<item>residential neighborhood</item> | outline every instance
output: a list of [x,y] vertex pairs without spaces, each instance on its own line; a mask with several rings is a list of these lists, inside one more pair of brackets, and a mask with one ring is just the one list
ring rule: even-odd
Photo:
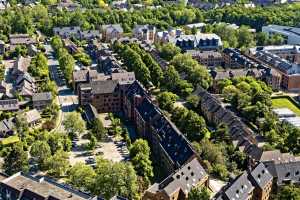
[[141,200],[300,200],[300,26],[299,3],[292,1],[129,1],[79,1],[68,0],[58,1],[0,0],[0,197],[5,200],[68,199]]

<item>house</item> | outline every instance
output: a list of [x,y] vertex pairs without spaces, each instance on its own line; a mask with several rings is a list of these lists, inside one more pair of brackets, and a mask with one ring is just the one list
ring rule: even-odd
[[39,112],[35,109],[33,109],[31,110],[26,112],[22,114],[21,114],[24,118],[28,124],[29,126],[33,126],[37,124],[41,120],[41,116]]
[[249,170],[244,172],[226,185],[221,189],[221,191],[216,194],[213,199],[216,200],[247,200],[251,199],[256,200],[266,200],[270,199],[270,196],[272,188],[273,181],[273,177],[263,163],[260,163],[251,170]]
[[31,58],[27,57],[19,56],[15,62],[13,67],[12,74],[15,78],[19,76],[20,75],[24,75],[28,70],[28,68],[31,62]]
[[19,109],[19,104],[17,99],[8,99],[6,100],[0,100],[0,111],[18,111]]
[[203,168],[196,157],[189,162],[181,168],[176,171],[169,176],[160,183],[155,183],[146,190],[143,195],[142,200],[149,200],[147,199],[156,200],[182,200],[187,199],[188,194],[193,187],[207,186],[208,182],[208,175]]
[[255,163],[260,162],[264,164],[270,173],[274,178],[273,182],[275,186],[279,187],[283,185],[291,183],[296,184],[300,184],[300,158],[299,156],[297,157],[288,153],[282,153],[278,150],[275,150],[271,151],[261,151],[260,153],[252,154],[249,155],[250,163],[255,166]]
[[123,29],[120,24],[111,24],[107,25],[102,25],[101,30],[102,28],[102,36],[104,40],[104,41],[109,42],[110,42],[114,39],[120,39],[123,35]]
[[37,91],[37,88],[35,84],[35,80],[30,74],[26,72],[27,73],[21,74],[19,75],[16,80],[15,84],[15,88],[21,96],[25,97],[29,97],[31,98],[33,94]]
[[78,26],[73,26],[71,27],[54,27],[53,30],[54,35],[58,35],[63,38],[69,38],[71,37],[78,38],[79,40],[80,36],[81,28]]
[[14,134],[15,124],[14,118],[8,118],[10,119],[5,119],[0,122],[0,137],[3,138],[10,136]]
[[80,192],[69,187],[56,182],[46,177],[42,177],[38,178],[20,172],[8,177],[2,175],[0,185],[0,192],[1,198],[6,200],[11,199],[11,200],[16,199],[36,199],[45,200],[49,199],[56,200],[62,199],[77,200],[91,200],[97,198],[90,196],[85,193]]
[[281,35],[284,39],[284,43],[287,44],[292,45],[296,45],[300,44],[300,28],[286,26],[274,25],[268,25],[262,27],[262,32],[263,32],[267,33],[269,37],[273,36],[275,34]]
[[58,3],[50,7],[53,8],[60,10],[65,10],[71,12],[77,11],[76,10],[81,8],[82,9],[80,4],[79,3],[75,3],[69,0],[65,0],[61,1]]
[[156,29],[156,27],[152,25],[135,25],[134,30],[133,28],[133,33],[134,37],[135,37],[142,41],[145,41],[153,43],[155,39]]
[[15,46],[21,45],[25,45],[23,46],[29,47],[31,45],[36,45],[38,42],[33,38],[27,34],[11,34],[10,36],[9,34],[10,46],[9,45],[10,49],[11,50],[13,50],[17,47]]
[[55,35],[59,35],[61,37],[65,39],[73,37],[77,39],[83,40],[87,40],[100,39],[101,37],[100,31],[98,30],[88,30],[84,31],[78,26],[74,26],[72,27],[55,27],[53,28],[53,32]]
[[38,110],[42,110],[46,108],[47,106],[51,105],[53,98],[51,92],[43,92],[39,93],[34,93],[32,97],[33,108],[37,109]]

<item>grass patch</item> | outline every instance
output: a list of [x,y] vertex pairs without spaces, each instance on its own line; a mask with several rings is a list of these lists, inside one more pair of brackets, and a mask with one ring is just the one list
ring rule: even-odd
[[300,109],[291,101],[287,98],[283,98],[285,97],[281,98],[276,98],[272,99],[272,104],[273,108],[287,108],[294,112],[296,115],[300,116]]
[[0,144],[4,146],[14,143],[19,142],[19,137],[17,136],[10,136],[10,137],[3,139],[0,143]]

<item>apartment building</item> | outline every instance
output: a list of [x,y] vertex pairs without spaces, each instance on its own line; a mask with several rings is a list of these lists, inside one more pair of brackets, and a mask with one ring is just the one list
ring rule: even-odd
[[280,85],[283,89],[285,89],[289,91],[299,91],[300,89],[300,69],[299,64],[292,62],[289,61],[277,55],[276,54],[266,50],[255,50],[257,51],[252,51],[251,54],[256,59],[261,62],[273,69],[276,70],[279,75],[281,80]]
[[[108,112],[120,112],[123,104],[123,97],[127,89],[135,80],[135,76],[133,72],[128,72],[114,73],[108,77],[103,74],[95,72],[93,72],[95,79],[92,79],[89,75],[89,71],[80,72],[74,72],[73,76],[78,78],[73,78],[75,86],[77,86],[77,90],[79,98],[80,105],[84,105],[91,104],[96,108],[99,113]],[[83,74],[84,76],[80,76]]]
[[[237,49],[229,48],[225,48],[222,53],[224,62],[224,67],[226,68],[230,68],[231,73],[229,75],[233,77],[240,73],[241,72],[246,71],[248,76],[249,75],[251,75],[265,82],[275,90],[277,90],[281,88],[281,84],[282,78],[281,74],[276,70],[267,65],[265,64],[267,63],[262,62],[251,56],[245,55]],[[213,75],[217,77],[217,74]],[[250,74],[247,72],[252,72]],[[222,75],[222,72],[219,74]],[[225,75],[224,72],[223,75]],[[237,70],[240,69],[242,70]]]

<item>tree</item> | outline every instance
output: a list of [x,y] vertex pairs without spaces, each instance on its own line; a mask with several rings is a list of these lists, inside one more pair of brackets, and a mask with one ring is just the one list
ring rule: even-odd
[[94,150],[95,147],[97,143],[97,140],[95,136],[93,135],[91,135],[89,140],[90,140],[88,144],[87,145],[88,149],[90,150]]
[[63,122],[64,127],[68,134],[72,137],[80,135],[85,129],[85,124],[84,120],[83,120],[78,112],[72,112],[67,114]]
[[196,95],[191,95],[187,97],[187,101],[190,106],[194,109],[196,109],[198,106],[200,101],[200,97]]
[[132,162],[135,169],[138,175],[143,177],[148,185],[150,184],[150,180],[153,176],[153,170],[152,163],[150,159],[150,152],[151,154],[150,148],[147,141],[142,139],[138,139],[131,145],[130,152],[130,157],[132,158]]
[[63,43],[60,37],[58,36],[54,36],[51,40],[52,47],[57,51],[62,48],[64,47]]
[[188,196],[188,200],[209,200],[210,198],[210,192],[205,188],[193,187],[189,193]]
[[300,188],[297,187],[293,185],[285,185],[287,186],[283,186],[283,187],[280,191],[277,198],[279,200],[299,200],[300,198]]
[[92,193],[98,195],[103,195],[105,199],[109,199],[115,195],[123,196],[129,199],[138,199],[138,192],[137,177],[134,169],[130,163],[121,162],[119,163],[114,163],[111,161],[100,158],[97,158],[97,163],[95,173],[96,171],[95,183],[92,189]]
[[255,45],[254,38],[254,34],[250,32],[248,27],[244,26],[241,26],[238,31],[238,36],[237,34],[239,46],[240,47],[248,48],[251,47]]
[[159,48],[160,56],[164,59],[168,61],[172,60],[174,56],[180,53],[181,51],[181,49],[173,44],[172,43],[168,43],[164,45],[163,45],[160,47]]
[[49,170],[48,173],[53,176],[58,178],[66,174],[66,173],[68,169],[70,164],[69,163],[69,158],[67,153],[61,150],[59,151],[57,151],[54,155],[49,158],[46,165]]
[[47,142],[43,141],[35,141],[31,147],[30,152],[31,156],[35,158],[39,164],[40,168],[43,169],[45,168],[46,163],[47,159],[51,156],[51,151],[50,147]]
[[164,110],[171,111],[173,109],[174,105],[174,104],[179,97],[175,94],[171,92],[164,92],[160,93],[157,97],[157,100],[159,103],[160,108]]
[[78,189],[86,191],[91,191],[94,184],[94,181],[96,174],[92,167],[84,164],[82,163],[77,163],[72,167],[71,167],[68,173],[68,182],[72,185]]
[[104,127],[104,126],[101,120],[97,118],[96,119],[92,121],[91,126],[92,126],[91,131],[92,133],[97,139],[99,141],[103,139],[107,131],[106,130]]
[[48,64],[48,60],[47,59],[43,53],[38,53],[32,60],[28,70],[30,74],[41,79],[46,78],[50,77],[49,76]]
[[4,158],[4,163],[3,167],[5,171],[8,175],[11,175],[20,171],[27,172],[29,168],[28,160],[28,156],[27,152],[24,151],[22,143],[17,143],[13,145],[11,149],[8,153]]

